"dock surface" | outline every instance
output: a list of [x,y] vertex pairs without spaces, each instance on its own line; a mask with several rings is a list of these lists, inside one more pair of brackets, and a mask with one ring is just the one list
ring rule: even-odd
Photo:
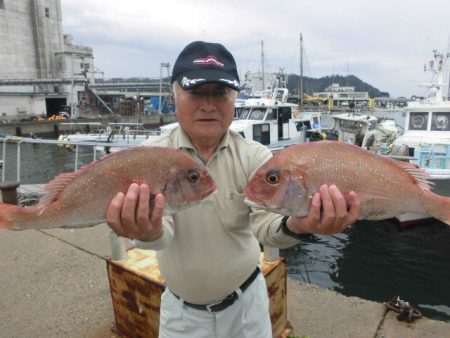
[[[94,227],[72,230],[60,229],[16,231],[0,230],[0,338],[21,337],[82,337],[95,338],[118,337],[111,330],[114,320],[114,316],[106,267],[106,261],[110,255],[109,229],[105,223]],[[396,313],[386,312],[383,304],[365,300],[355,297],[347,297],[332,291],[288,278],[288,317],[294,329],[293,334],[298,337],[307,336],[311,338],[329,337],[342,338],[356,337],[360,338],[435,337],[450,337],[450,323],[422,318],[410,324],[396,320]]]

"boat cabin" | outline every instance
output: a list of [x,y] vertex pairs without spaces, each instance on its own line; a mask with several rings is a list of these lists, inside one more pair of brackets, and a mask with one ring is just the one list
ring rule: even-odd
[[306,133],[320,130],[320,112],[309,113],[300,112],[297,104],[285,103],[270,105],[258,104],[254,105],[253,102],[248,102],[244,107],[240,107],[240,117],[232,122],[230,129],[241,134],[245,138],[254,140],[268,146],[273,145],[282,140],[292,140],[293,143],[298,143],[301,137],[306,139]]
[[412,107],[407,111],[404,134],[396,140],[396,144],[403,144],[408,146],[409,155],[415,157],[411,162],[427,170],[432,177],[436,178],[441,175],[450,176],[450,105],[446,108],[441,106],[429,109],[420,109],[420,107]]
[[353,144],[368,149],[374,146],[377,136],[377,125],[378,119],[371,115],[351,113],[340,114],[332,115],[333,125],[329,133],[329,138],[338,140],[346,143]]

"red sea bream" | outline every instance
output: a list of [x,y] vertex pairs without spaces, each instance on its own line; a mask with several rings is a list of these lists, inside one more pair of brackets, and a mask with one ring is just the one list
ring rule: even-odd
[[59,175],[45,187],[47,194],[42,197],[36,207],[21,207],[0,203],[0,228],[19,230],[62,227],[71,228],[91,226],[104,222],[108,205],[112,198],[119,192],[126,192],[131,183],[148,184],[152,194],[161,193],[165,196],[165,214],[170,214],[182,209],[195,205],[215,191],[216,185],[204,166],[198,163],[180,150],[158,147],[138,147],[120,151],[102,158],[74,172]]
[[405,213],[426,213],[450,225],[450,198],[437,195],[431,191],[427,175],[424,171],[411,164],[394,160],[380,156],[356,146],[332,141],[321,141],[301,144],[289,147],[279,152],[259,169],[252,178],[244,191],[247,204],[279,213],[284,215],[305,216],[309,210],[312,197],[323,184],[335,184],[346,197],[352,189],[358,194],[361,200],[361,218],[372,220],[386,219]]

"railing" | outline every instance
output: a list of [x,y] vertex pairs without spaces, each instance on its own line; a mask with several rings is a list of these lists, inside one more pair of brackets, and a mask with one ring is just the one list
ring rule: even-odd
[[415,148],[414,154],[417,159],[416,164],[425,169],[436,170],[450,170],[450,145],[446,144],[423,144]]
[[[22,138],[8,137],[6,138],[0,138],[0,140],[3,144],[3,150],[2,159],[3,163],[2,172],[2,182],[5,181],[6,167],[6,145],[8,142],[17,144],[16,152],[17,154],[17,182],[20,182],[21,162],[21,146],[23,143],[38,144],[42,144],[67,145],[74,146],[73,150],[75,153],[74,170],[78,170],[79,151],[80,147],[93,147],[93,161],[97,160],[98,147],[110,147],[112,146],[120,148],[126,148],[135,147],[136,145],[113,144],[102,142],[75,142],[44,139]],[[118,236],[113,232],[111,232],[110,239],[112,258],[114,260],[123,260],[127,259],[126,243],[127,239]],[[264,247],[264,259],[268,262],[273,262],[279,260],[279,248]]]
[[23,143],[36,144],[50,144],[67,146],[71,146],[71,149],[75,152],[74,167],[74,171],[79,168],[79,155],[80,147],[89,147],[93,148],[93,161],[97,160],[97,155],[99,152],[98,148],[104,147],[127,148],[134,147],[137,145],[120,144],[100,142],[77,142],[43,139],[23,138],[9,137],[4,138],[0,138],[0,140],[3,144],[3,152],[1,161],[3,165],[2,166],[2,181],[5,181],[7,161],[6,160],[7,146],[6,148],[7,143],[16,143],[17,145],[16,151],[17,157],[16,163],[17,173],[17,181],[20,182],[21,174],[21,146]]
[[[21,146],[23,143],[38,144],[53,144],[57,146],[64,146],[68,145],[72,146],[71,150],[75,152],[74,170],[77,170],[79,165],[79,153],[80,147],[89,147],[93,148],[93,161],[97,160],[98,147],[106,147],[111,146],[111,143],[99,142],[75,142],[44,139],[21,138],[11,137],[0,138],[0,142],[3,142],[2,167],[2,183],[16,183],[20,182],[21,164]],[[16,151],[17,157],[17,182],[5,182],[6,164],[7,143],[16,143],[17,145]],[[118,237],[112,230],[110,234],[111,258],[114,260],[127,260],[127,252],[126,248],[128,240],[122,237]],[[123,148],[128,148],[133,146],[131,145],[119,145],[115,144],[114,147]],[[5,189],[2,188],[2,196],[4,201],[13,200],[10,198],[4,200]],[[16,186],[14,186],[12,193],[16,194]]]

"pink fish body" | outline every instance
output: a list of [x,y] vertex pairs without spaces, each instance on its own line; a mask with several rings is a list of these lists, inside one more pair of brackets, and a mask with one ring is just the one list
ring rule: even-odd
[[301,144],[289,147],[281,151],[259,168],[245,189],[244,194],[249,205],[273,211],[285,215],[304,216],[308,213],[312,197],[323,184],[335,184],[346,197],[352,189],[358,194],[361,200],[361,218],[373,220],[386,219],[400,214],[412,212],[417,213],[427,213],[450,225],[450,198],[437,195],[430,191],[427,174],[423,171],[410,163],[401,162],[380,156],[356,146],[334,141],[321,141]]
[[131,183],[148,183],[152,194],[162,193],[166,199],[165,214],[170,214],[182,209],[195,205],[215,191],[216,186],[205,167],[181,151],[173,149],[160,147],[138,147],[120,151],[104,157],[74,172],[59,175],[45,187],[47,194],[42,197],[36,207],[21,207],[0,203],[0,228],[12,229],[16,230],[63,227],[69,228],[91,226],[105,221],[107,207],[112,198],[119,192],[126,192]]

